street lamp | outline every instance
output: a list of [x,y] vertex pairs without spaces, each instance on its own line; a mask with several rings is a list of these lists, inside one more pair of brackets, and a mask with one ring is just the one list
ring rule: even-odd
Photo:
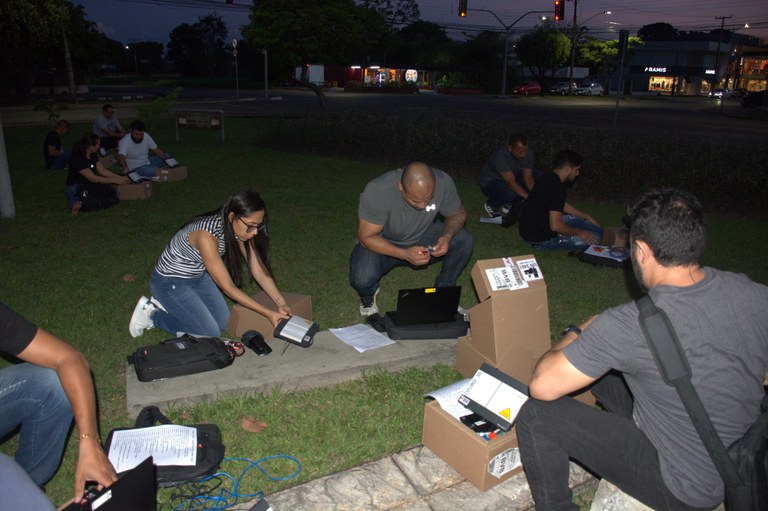
[[[569,68],[569,95],[573,93],[572,89],[573,83],[573,71],[575,63],[576,49],[576,43],[578,34],[577,25],[577,8],[578,0],[574,0],[574,8],[572,32],[571,47],[571,60]],[[589,21],[594,18],[601,15],[608,15],[612,14],[611,11],[602,11],[587,19],[584,25]]]
[[132,52],[134,57],[135,70],[135,74],[138,75],[138,71],[137,56],[135,50],[135,49],[130,48],[130,46],[129,45],[125,45],[125,49],[128,51]]
[[[510,33],[510,29],[525,17],[528,15],[538,13],[547,13],[551,11],[529,11],[523,14],[508,26],[492,11],[484,9],[466,9],[469,11],[485,12],[494,16],[504,28],[505,32],[505,43],[502,70],[501,95],[503,98],[506,94],[506,82],[507,72],[508,50],[508,46]],[[541,15],[540,19],[544,20],[547,18]]]

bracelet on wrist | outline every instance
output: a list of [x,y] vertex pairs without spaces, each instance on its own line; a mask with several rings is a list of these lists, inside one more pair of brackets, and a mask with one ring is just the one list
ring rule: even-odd
[[93,439],[97,441],[98,443],[102,443],[98,434],[80,434],[79,436],[79,440],[89,439]]
[[569,324],[561,333],[561,337],[563,337],[572,332],[576,334],[577,336],[581,334],[582,330],[577,326],[572,324]]

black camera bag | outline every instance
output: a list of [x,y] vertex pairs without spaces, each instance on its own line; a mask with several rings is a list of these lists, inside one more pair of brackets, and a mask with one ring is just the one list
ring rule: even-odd
[[232,364],[236,355],[234,349],[217,337],[193,337],[186,334],[178,338],[166,340],[158,344],[140,347],[132,355],[128,356],[128,363],[134,367],[139,381],[145,382],[203,372],[223,368]]

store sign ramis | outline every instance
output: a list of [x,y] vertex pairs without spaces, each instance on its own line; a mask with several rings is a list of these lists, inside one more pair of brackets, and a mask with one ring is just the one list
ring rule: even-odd
[[647,73],[667,73],[667,67],[658,67],[648,66],[644,68],[644,72]]

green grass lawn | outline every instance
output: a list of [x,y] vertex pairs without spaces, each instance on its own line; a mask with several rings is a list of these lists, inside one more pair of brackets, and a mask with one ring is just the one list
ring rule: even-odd
[[[259,145],[259,134],[269,129],[269,119],[227,119],[227,142],[222,144],[217,132],[183,131],[181,143],[175,142],[172,124],[162,122],[150,131],[159,144],[190,169],[189,180],[157,184],[149,201],[126,201],[108,210],[70,217],[63,194],[64,171],[44,171],[40,149],[47,128],[4,128],[16,210],[16,218],[0,220],[0,299],[36,323],[76,346],[90,360],[98,392],[102,435],[113,428],[133,425],[125,404],[125,357],[139,346],[168,339],[168,334],[153,329],[139,339],[131,339],[126,325],[138,297],[148,293],[149,273],[170,236],[191,216],[220,206],[231,193],[248,186],[260,192],[267,202],[274,274],[281,290],[312,295],[315,319],[323,329],[359,323],[356,294],[347,282],[348,256],[355,242],[358,195],[371,178],[391,168],[371,159],[363,162],[273,151]],[[372,372],[358,380],[327,389],[284,394],[278,391],[252,397],[234,396],[184,409],[170,410],[168,414],[176,422],[215,422],[222,428],[228,456],[256,459],[279,453],[295,456],[304,467],[296,479],[276,482],[252,470],[242,491],[274,491],[420,444],[423,393],[451,383],[461,377],[451,368],[437,366],[430,369],[411,369],[396,373]],[[627,273],[586,265],[563,253],[537,253],[548,288],[552,332],[631,298],[636,289]],[[768,283],[768,268],[763,261],[767,246],[764,221],[715,216],[709,218],[709,246],[704,264],[746,273],[759,282]],[[458,190],[469,212],[468,227],[475,238],[474,260],[531,253],[512,229],[479,223],[484,199],[473,182],[458,181]],[[397,269],[384,279],[379,304],[383,310],[393,310],[397,288],[432,285],[437,266],[421,271]],[[70,441],[61,469],[47,487],[48,495],[59,505],[71,497],[77,441]],[[576,203],[606,225],[619,225],[624,210],[621,205]],[[468,309],[477,302],[467,270],[458,283],[463,286],[462,305]],[[248,416],[267,422],[268,429],[256,434],[245,432],[239,422]],[[70,146],[90,125],[76,125],[65,143]],[[1,448],[12,454],[16,439],[10,437]],[[273,475],[293,469],[276,461]],[[404,163],[419,155],[404,155]]]

